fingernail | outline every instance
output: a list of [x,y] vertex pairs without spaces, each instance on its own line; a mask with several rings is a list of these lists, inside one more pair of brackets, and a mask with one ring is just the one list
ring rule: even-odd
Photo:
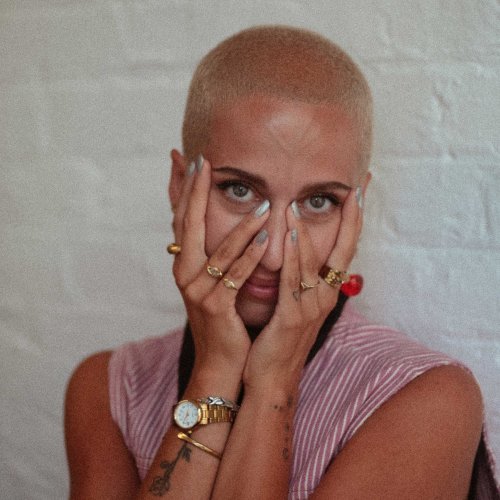
[[195,170],[195,163],[191,161],[187,167],[186,172],[188,176],[192,176]]
[[267,230],[263,229],[264,230],[261,230],[255,238],[255,242],[256,244],[261,245],[265,242],[268,237],[268,233]]
[[202,154],[199,154],[197,158],[196,159],[196,170],[199,172],[201,172],[203,166],[204,158]]
[[298,236],[297,229],[293,228],[291,232],[291,239],[292,243],[296,243],[297,241]]
[[355,194],[358,205],[360,209],[362,209],[364,200],[363,199],[363,195],[362,190],[360,186],[359,185],[356,189]]
[[266,200],[260,204],[256,209],[254,213],[255,217],[257,218],[262,216],[266,213],[270,206],[270,204],[269,200]]
[[299,219],[300,217],[300,213],[298,205],[296,201],[294,200],[291,205],[292,211],[296,219]]

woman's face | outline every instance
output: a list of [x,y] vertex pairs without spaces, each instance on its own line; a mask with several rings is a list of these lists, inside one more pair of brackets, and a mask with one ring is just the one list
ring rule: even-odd
[[237,100],[232,106],[217,110],[213,118],[209,144],[203,154],[212,166],[212,182],[206,217],[206,253],[210,257],[228,234],[244,216],[267,199],[271,203],[270,216],[265,225],[269,235],[269,242],[265,256],[237,295],[237,309],[246,325],[261,326],[270,320],[277,300],[280,271],[283,263],[283,245],[287,227],[284,211],[296,199],[302,219],[306,223],[317,260],[318,270],[327,260],[335,242],[341,220],[341,208],[349,190],[358,186],[366,187],[367,176],[360,173],[357,164],[359,146],[358,135],[351,118],[337,107],[283,101],[261,96]]

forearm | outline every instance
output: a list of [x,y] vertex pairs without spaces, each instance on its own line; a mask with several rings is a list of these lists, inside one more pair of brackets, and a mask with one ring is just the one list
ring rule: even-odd
[[[177,499],[190,498],[210,498],[211,493],[220,463],[219,459],[178,437],[180,429],[173,425],[167,431],[154,460],[142,484],[138,499],[145,499],[171,496]],[[227,370],[219,370],[216,374],[205,371],[194,371],[182,399],[197,399],[212,395],[222,396],[227,399],[236,400],[239,391],[241,374]],[[231,429],[231,423],[216,423],[197,426],[190,437],[209,448],[222,455]]]
[[298,382],[284,387],[271,387],[266,390],[246,390],[245,397],[237,419],[230,434],[218,473],[212,498],[217,499],[233,498],[244,499],[275,499],[286,498],[288,493],[288,484],[292,457],[293,422],[297,400]]

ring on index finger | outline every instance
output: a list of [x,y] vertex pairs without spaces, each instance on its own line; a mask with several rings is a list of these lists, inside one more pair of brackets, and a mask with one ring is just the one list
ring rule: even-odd
[[340,288],[341,285],[349,280],[350,277],[347,271],[340,271],[336,269],[328,267],[327,265],[323,265],[319,272],[319,276],[329,285],[334,288]]

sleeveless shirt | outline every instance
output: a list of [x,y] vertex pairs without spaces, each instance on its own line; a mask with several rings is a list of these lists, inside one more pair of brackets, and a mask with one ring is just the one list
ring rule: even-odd
[[[289,499],[306,499],[315,489],[329,465],[364,422],[385,402],[407,384],[423,373],[435,367],[451,364],[464,367],[460,363],[445,355],[422,346],[399,332],[387,327],[371,324],[350,305],[346,304],[342,313],[314,358],[304,368],[299,388],[299,395],[294,424],[292,463],[289,485]],[[126,445],[135,459],[140,477],[143,481],[165,433],[172,422],[172,409],[177,400],[178,367],[184,329],[177,329],[165,335],[126,344],[113,352],[109,364],[109,383],[111,414],[122,433]],[[470,498],[483,500],[500,499],[499,488],[494,476],[493,456],[487,445],[484,428],[476,456]]]

